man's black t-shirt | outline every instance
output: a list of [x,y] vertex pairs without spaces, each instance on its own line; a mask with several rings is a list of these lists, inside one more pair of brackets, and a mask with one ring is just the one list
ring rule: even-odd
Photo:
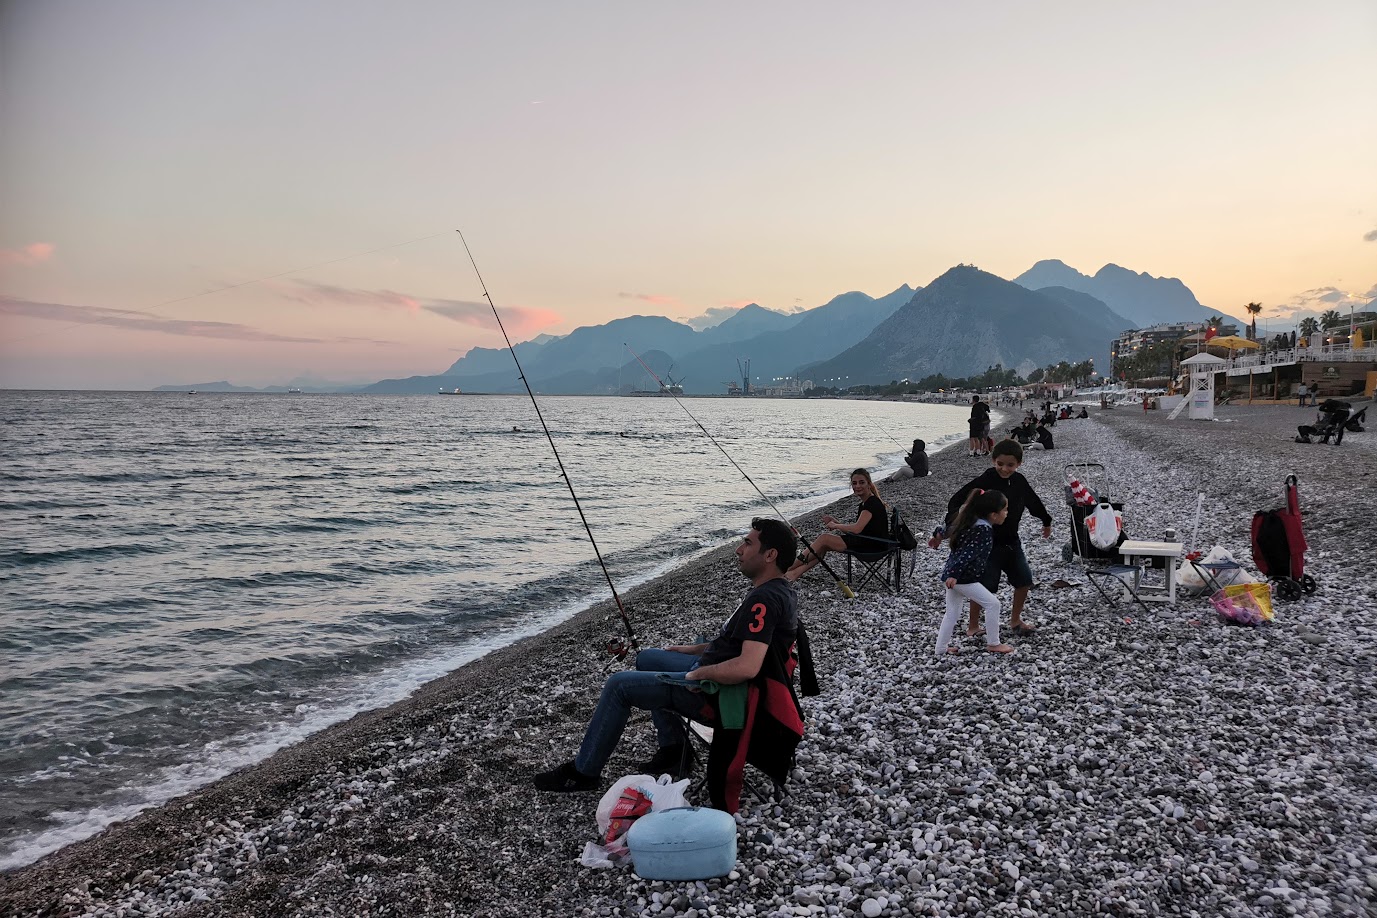
[[724,624],[718,636],[712,640],[700,657],[699,665],[708,665],[740,657],[744,641],[763,642],[785,655],[796,641],[799,622],[794,591],[788,581],[779,576],[751,590],[738,608]]

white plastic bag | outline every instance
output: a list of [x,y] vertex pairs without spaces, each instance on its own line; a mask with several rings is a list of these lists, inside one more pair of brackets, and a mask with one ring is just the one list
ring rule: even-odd
[[684,793],[692,781],[687,778],[674,783],[670,775],[664,774],[655,782],[655,786],[651,789],[652,805],[653,812],[690,806]]
[[[1177,572],[1177,582],[1179,586],[1190,592],[1200,593],[1208,589],[1206,584],[1191,562],[1183,561],[1179,566]],[[1241,566],[1235,569],[1212,572],[1213,577],[1219,588],[1235,584],[1258,582],[1260,581]],[[1196,562],[1201,565],[1231,562],[1238,563],[1229,551],[1219,546],[1214,546],[1205,556]]]
[[1086,527],[1090,542],[1095,547],[1106,550],[1113,548],[1118,544],[1122,526],[1122,514],[1114,509],[1109,502],[1101,501],[1086,520]]
[[596,818],[599,836],[604,837],[610,824],[611,811],[621,797],[623,791],[630,787],[640,788],[654,803],[657,781],[655,776],[641,774],[625,776],[614,783],[600,800],[596,809]]

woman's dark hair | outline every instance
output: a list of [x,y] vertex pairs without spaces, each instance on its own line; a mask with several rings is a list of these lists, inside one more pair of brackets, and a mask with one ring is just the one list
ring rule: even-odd
[[977,521],[1003,509],[1007,504],[1005,493],[994,490],[976,491],[971,492],[959,511],[949,533],[951,547],[955,549],[959,547],[963,537]]
[[753,518],[750,527],[758,532],[762,550],[774,549],[777,553],[776,564],[781,572],[788,570],[794,563],[797,557],[797,540],[792,531],[782,521],[772,518]]

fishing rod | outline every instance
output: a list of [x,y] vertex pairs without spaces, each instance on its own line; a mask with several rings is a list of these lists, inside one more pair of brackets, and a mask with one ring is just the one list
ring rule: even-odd
[[683,403],[664,383],[636,352],[624,343],[627,349],[660,386],[661,390],[671,395],[679,406],[746,480],[769,505],[774,512],[803,544],[805,553],[811,553],[832,578],[845,597],[849,599],[855,598],[854,592],[849,585],[836,574],[821,555],[817,554],[798,530],[779,509],[768,495],[764,492]]
[[456,230],[472,264],[484,296],[491,308],[518,370],[520,378],[531,400],[570,494],[577,512],[590,541],[599,565],[606,579],[627,635],[626,641],[615,637],[608,641],[607,649],[618,662],[640,648],[631,623],[583,510],[531,387],[474,258],[461,231]]

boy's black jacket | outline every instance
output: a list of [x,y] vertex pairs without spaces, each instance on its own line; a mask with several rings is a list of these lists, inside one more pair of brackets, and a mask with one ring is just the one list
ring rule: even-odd
[[1025,509],[1048,526],[1052,526],[1052,518],[1026,478],[1016,471],[1007,479],[1001,477],[994,468],[990,468],[961,488],[949,501],[946,523],[949,529],[960,508],[973,489],[1002,491],[1008,500],[1009,512],[1005,521],[994,529],[993,537],[995,544],[1014,544],[1019,542],[1018,528]]

